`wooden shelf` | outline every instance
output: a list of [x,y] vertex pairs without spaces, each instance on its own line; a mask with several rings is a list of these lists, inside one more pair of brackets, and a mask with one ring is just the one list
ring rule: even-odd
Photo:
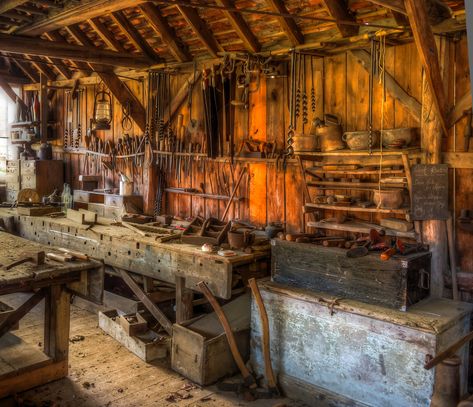
[[343,175],[347,174],[360,175],[379,175],[380,171],[384,175],[394,175],[403,174],[406,172],[402,169],[392,170],[384,169],[381,171],[377,169],[375,170],[358,169],[354,170],[324,170],[317,167],[311,167],[304,170],[310,174],[336,174]]
[[346,211],[357,212],[381,213],[388,214],[401,214],[405,215],[409,212],[408,208],[393,209],[389,209],[373,207],[368,207],[366,208],[358,206],[352,205],[354,206],[342,206],[325,204],[311,203],[306,203],[304,207],[310,208],[314,208],[326,210]]
[[310,227],[331,230],[352,232],[369,233],[371,229],[375,229],[379,231],[384,230],[387,236],[391,236],[402,237],[414,239],[417,239],[417,235],[415,231],[403,232],[385,228],[379,225],[369,225],[364,223],[352,222],[345,222],[340,224],[332,222],[307,222],[307,226]]
[[[320,186],[326,188],[318,188],[321,189],[333,189],[364,190],[375,190],[379,189],[380,185],[376,182],[354,182],[332,181],[312,181],[307,183],[307,186],[311,187],[315,187]],[[403,182],[399,183],[381,183],[381,189],[402,189],[406,187],[407,182]]]
[[416,153],[420,154],[423,151],[418,147],[411,147],[403,149],[388,149],[386,148],[382,150],[378,149],[370,151],[368,150],[352,150],[346,149],[327,152],[307,152],[296,154],[302,157],[315,157],[338,156],[392,156],[396,155],[409,154],[410,157],[415,157]]
[[[197,192],[193,192],[182,190],[170,188],[166,188],[164,192],[179,194],[191,196],[201,197],[202,198],[218,200],[224,200],[228,201],[230,198],[230,196],[222,195],[217,195],[202,193]],[[241,200],[244,198],[238,197],[234,197],[232,200],[236,202]]]

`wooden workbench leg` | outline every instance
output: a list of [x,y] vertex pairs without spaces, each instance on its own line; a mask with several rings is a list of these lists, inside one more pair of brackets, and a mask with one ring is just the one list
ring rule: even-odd
[[146,293],[150,293],[154,291],[154,281],[151,277],[143,276],[143,284],[144,290]]
[[176,323],[181,323],[192,318],[193,316],[193,291],[186,288],[185,285],[185,277],[176,276]]
[[70,326],[70,293],[66,291],[64,286],[60,285],[49,287],[49,291],[46,297],[45,304],[45,320],[44,343],[44,352],[56,362],[63,361],[67,361],[68,357],[69,338]]

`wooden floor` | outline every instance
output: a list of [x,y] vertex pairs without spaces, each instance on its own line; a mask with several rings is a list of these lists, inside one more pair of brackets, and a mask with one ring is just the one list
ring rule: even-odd
[[[121,406],[125,407],[166,406],[213,407],[247,406],[256,407],[276,406],[299,407],[303,405],[286,399],[268,400],[258,400],[254,402],[245,402],[232,393],[223,393],[218,391],[215,386],[201,389],[170,369],[169,360],[151,364],[144,362],[103,332],[98,326],[97,316],[89,312],[73,306],[71,318],[69,377],[28,391],[17,396],[17,400],[0,400],[0,406],[20,405],[35,406],[78,406],[82,407]],[[20,322],[20,329],[15,332],[27,342],[42,347],[42,326],[43,303],[41,303]],[[28,297],[23,293],[0,297],[1,301],[16,307]]]

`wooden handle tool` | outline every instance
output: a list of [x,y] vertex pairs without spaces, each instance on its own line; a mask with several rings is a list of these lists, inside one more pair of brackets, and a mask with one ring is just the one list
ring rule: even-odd
[[87,254],[80,252],[72,250],[65,248],[58,248],[57,250],[65,254],[67,254],[77,259],[85,260],[89,260],[89,256]]
[[274,373],[272,367],[270,351],[270,337],[269,322],[265,306],[260,292],[257,284],[255,278],[251,278],[247,281],[251,289],[257,305],[259,310],[260,319],[262,328],[262,348],[265,367],[265,373],[268,385],[269,390],[275,395],[279,395],[279,391]]
[[53,253],[47,253],[46,256],[48,259],[59,262],[64,263],[73,261],[73,256],[65,254],[64,255]]

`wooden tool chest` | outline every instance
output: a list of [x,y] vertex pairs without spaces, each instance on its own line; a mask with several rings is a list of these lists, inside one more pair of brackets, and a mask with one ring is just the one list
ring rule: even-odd
[[6,160],[6,201],[12,203],[16,201],[18,193],[21,189],[27,188],[36,190],[40,197],[50,195],[55,189],[62,190],[64,181],[63,174],[63,162],[60,160]]
[[95,212],[98,216],[115,219],[116,218],[120,218],[124,212],[133,213],[141,213],[143,209],[143,197],[138,195],[127,195],[125,196],[94,191],[77,190],[73,191],[74,209],[86,209]]
[[345,299],[351,299],[399,310],[406,311],[409,307],[429,295],[431,252],[413,254],[406,256],[395,256],[387,261],[381,261],[378,253],[371,253],[365,257],[355,258],[348,258],[344,249],[320,246],[311,244],[295,243],[277,239],[273,239],[271,243],[272,247],[272,281],[304,289],[324,292]]

